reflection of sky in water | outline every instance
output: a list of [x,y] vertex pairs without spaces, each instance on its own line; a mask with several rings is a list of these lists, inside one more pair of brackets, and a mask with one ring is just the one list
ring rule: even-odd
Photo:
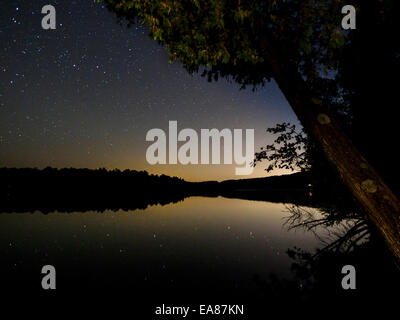
[[287,257],[286,250],[295,246],[308,250],[312,250],[321,245],[312,233],[306,233],[300,230],[287,232],[286,228],[282,226],[284,217],[290,215],[283,204],[220,198],[191,197],[179,203],[133,211],[71,213],[31,214],[0,214],[0,247],[4,268],[28,268],[53,263],[56,267],[69,265],[62,272],[78,273],[82,270],[95,270],[87,273],[99,278],[99,286],[113,281],[108,272],[116,269],[123,273],[126,269],[128,274],[136,279],[131,280],[157,283],[181,281],[183,277],[188,277],[194,286],[203,284],[202,277],[222,277],[227,281],[227,285],[240,283],[245,286],[250,283],[254,274],[266,279],[271,272],[287,277],[290,272],[290,265],[293,261]]

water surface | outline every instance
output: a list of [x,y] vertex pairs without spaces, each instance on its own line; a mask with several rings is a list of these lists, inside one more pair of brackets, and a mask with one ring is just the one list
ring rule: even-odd
[[64,213],[54,212],[45,215],[39,212],[27,213],[0,214],[0,253],[2,257],[2,269],[12,277],[26,278],[22,285],[36,286],[36,275],[40,273],[41,266],[48,264],[54,265],[57,271],[58,289],[77,287],[90,290],[96,288],[152,288],[157,290],[183,287],[199,290],[217,287],[221,290],[233,289],[262,291],[255,279],[267,280],[272,274],[284,278],[291,278],[290,267],[293,261],[286,254],[287,249],[296,246],[312,252],[322,244],[313,234],[297,230],[288,231],[283,224],[289,213],[285,204],[222,198],[190,197],[178,203],[152,206],[144,210]]

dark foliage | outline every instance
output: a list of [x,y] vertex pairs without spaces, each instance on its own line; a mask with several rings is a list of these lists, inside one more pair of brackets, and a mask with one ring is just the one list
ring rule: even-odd
[[0,168],[0,207],[2,212],[19,212],[39,210],[43,212],[50,212],[55,210],[68,212],[92,210],[103,211],[107,209],[143,209],[150,205],[167,203],[184,199],[186,195],[185,187],[187,183],[181,179],[164,175],[155,175],[149,174],[145,171],[126,170],[122,171],[118,170],[109,171],[105,169],[90,170],[86,169],[58,169],[49,167],[42,170],[26,168],[25,169],[5,168]]
[[122,209],[126,210],[143,209],[150,205],[163,204],[180,201],[189,196],[216,196],[277,202],[288,202],[300,204],[311,204],[311,199],[308,194],[309,177],[303,174],[297,174],[263,178],[222,181],[188,182],[176,177],[149,174],[145,171],[126,170],[122,171],[101,169],[94,170],[84,169],[57,169],[48,167],[42,170],[26,168],[22,169],[12,168],[0,168],[0,212],[32,212],[37,210],[46,213],[55,211],[66,212],[95,210],[102,212],[107,209],[115,210]]

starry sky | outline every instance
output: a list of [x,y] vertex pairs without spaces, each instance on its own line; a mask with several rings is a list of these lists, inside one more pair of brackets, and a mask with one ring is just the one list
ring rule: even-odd
[[[146,160],[146,149],[152,143],[145,140],[147,131],[153,128],[161,128],[167,131],[169,120],[178,120],[178,129],[192,128],[199,132],[201,128],[255,129],[255,151],[274,139],[264,131],[268,127],[286,121],[298,124],[296,117],[275,83],[268,83],[265,87],[254,92],[250,89],[239,90],[239,86],[224,79],[211,83],[197,74],[191,75],[178,63],[168,64],[168,56],[163,47],[148,37],[146,27],[142,25],[136,25],[129,28],[118,25],[113,14],[93,0],[67,1],[46,0],[18,1],[5,0],[2,4],[0,30],[0,167],[67,167],[147,170],[152,173],[174,175],[193,181],[241,178],[235,175],[235,165],[149,165]],[[43,30],[41,26],[41,7],[50,3],[56,8],[57,30]],[[264,166],[257,166],[251,177],[288,173],[277,170],[267,174]]]

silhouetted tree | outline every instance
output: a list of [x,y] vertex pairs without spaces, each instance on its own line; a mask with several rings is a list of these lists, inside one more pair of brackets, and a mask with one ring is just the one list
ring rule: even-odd
[[[344,47],[353,43],[352,32],[341,30],[341,9],[346,3],[340,0],[242,1],[209,0],[205,1],[184,1],[104,0],[105,4],[121,18],[126,18],[133,23],[138,17],[142,22],[147,23],[152,37],[164,45],[172,60],[179,59],[189,72],[203,71],[210,81],[220,76],[230,78],[244,86],[264,84],[265,80],[274,79],[290,104],[307,132],[317,141],[327,160],[333,165],[341,179],[363,208],[371,220],[378,228],[396,257],[400,262],[400,203],[396,197],[377,172],[360,153],[332,115],[316,88],[322,73],[335,73],[339,68],[340,59]],[[383,20],[395,5],[396,1],[375,1],[377,9]],[[365,1],[360,1],[357,8],[362,12],[362,5]]]

